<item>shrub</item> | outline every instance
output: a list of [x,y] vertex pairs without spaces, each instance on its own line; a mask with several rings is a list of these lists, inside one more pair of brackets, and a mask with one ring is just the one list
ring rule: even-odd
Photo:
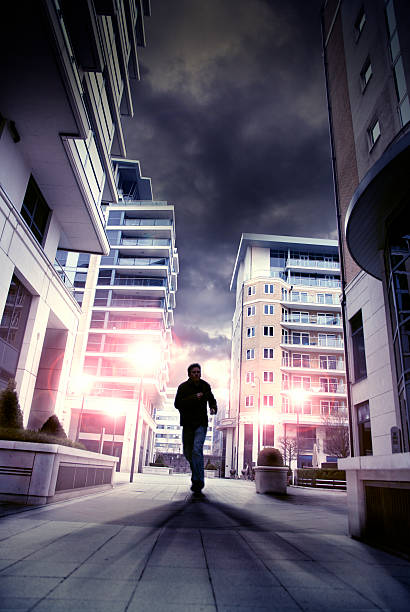
[[83,450],[87,450],[83,444],[69,440],[68,438],[59,438],[48,434],[26,429],[4,428],[0,428],[0,439],[4,440],[52,444],[57,444],[69,447],[76,448]]
[[23,429],[23,416],[19,405],[17,393],[15,390],[16,384],[14,380],[10,379],[7,385],[6,389],[4,389],[0,395],[0,427],[15,429]]
[[168,467],[168,465],[166,464],[164,459],[162,455],[160,453],[156,458],[154,463],[150,463],[149,465],[155,467]]
[[279,450],[272,447],[266,447],[259,452],[258,457],[257,464],[258,466],[281,467],[283,466],[283,458],[281,453]]
[[311,468],[305,468],[303,469],[298,469],[297,474],[298,478],[312,478],[315,482],[316,479],[331,480],[346,480],[346,471],[344,470],[333,469]]
[[67,439],[67,436],[57,416],[54,414],[49,417],[42,426],[39,430],[39,433],[43,433],[59,438]]

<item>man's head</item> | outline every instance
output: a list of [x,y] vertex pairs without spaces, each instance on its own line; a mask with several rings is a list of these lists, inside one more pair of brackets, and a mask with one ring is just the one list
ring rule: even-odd
[[201,366],[197,363],[192,363],[188,368],[188,375],[190,379],[197,382],[201,377]]

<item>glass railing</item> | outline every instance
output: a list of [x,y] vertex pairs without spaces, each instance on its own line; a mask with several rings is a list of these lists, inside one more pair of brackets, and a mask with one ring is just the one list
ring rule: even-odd
[[282,367],[296,368],[303,369],[315,369],[335,371],[344,371],[345,367],[344,362],[336,362],[320,360],[313,359],[307,360],[306,359],[298,360],[293,359],[292,361],[290,360],[286,361],[282,360]]
[[131,277],[115,277],[113,281],[111,278],[99,278],[97,285],[100,286],[132,286],[155,287],[166,287],[166,282],[162,279],[147,279]]
[[172,219],[149,219],[145,218],[139,219],[128,218],[124,220],[123,225],[128,226],[148,226],[152,227],[157,226],[172,226]]
[[341,383],[337,384],[329,383],[325,385],[320,385],[316,386],[314,385],[301,388],[300,386],[293,386],[287,390],[291,395],[293,391],[301,391],[312,394],[319,393],[327,393],[331,394],[338,393],[346,393],[346,388],[345,384]]
[[324,296],[322,297],[309,295],[301,293],[298,295],[289,295],[283,294],[281,300],[292,303],[296,303],[317,304],[318,306],[322,305],[325,309],[326,305],[335,305],[340,306],[340,301],[338,296]]
[[126,320],[122,321],[108,321],[106,322],[102,320],[91,320],[90,324],[90,328],[97,329],[105,329],[120,330],[124,329],[143,330],[162,330],[163,328],[160,322],[155,321],[151,322],[129,321]]
[[290,323],[294,323],[314,325],[323,326],[341,326],[341,318],[337,316],[333,317],[328,317],[312,316],[306,317],[296,316],[291,314],[287,317],[281,319],[283,323],[289,322]]
[[70,294],[74,297],[74,293],[75,289],[73,284],[67,275],[64,269],[60,264],[57,259],[55,259],[54,264],[54,268],[63,283],[66,287]]
[[344,345],[343,340],[330,338],[328,339],[322,339],[305,341],[297,339],[292,339],[292,337],[288,337],[282,336],[281,343],[300,347],[309,346],[327,347],[334,348],[343,348]]
[[308,278],[310,277],[302,278],[293,278],[291,277],[288,282],[292,285],[301,286],[299,285],[306,286],[318,287],[331,288],[341,288],[341,281],[336,279]]
[[324,417],[329,416],[341,415],[346,416],[346,409],[343,405],[331,407],[325,406],[316,403],[309,406],[305,406],[297,408],[290,406],[282,406],[281,413],[292,414],[296,417],[298,413],[300,415],[308,415]]
[[161,246],[170,247],[170,239],[144,239],[122,238],[119,244],[125,246],[152,246],[157,247],[155,246],[163,247]]
[[318,260],[311,260],[301,259],[289,258],[286,263],[287,266],[307,267],[312,268],[332,269],[337,270],[340,268],[339,262],[332,261]]

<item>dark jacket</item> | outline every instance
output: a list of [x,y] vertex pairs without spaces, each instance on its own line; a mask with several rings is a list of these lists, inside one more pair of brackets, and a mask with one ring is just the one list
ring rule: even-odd
[[[199,380],[197,386],[190,378],[188,380],[180,384],[177,390],[174,404],[180,413],[180,426],[188,426],[197,427],[201,425],[208,426],[207,404],[217,413],[217,404],[210,387],[209,383],[201,379]],[[199,400],[195,395],[200,392],[204,394]]]

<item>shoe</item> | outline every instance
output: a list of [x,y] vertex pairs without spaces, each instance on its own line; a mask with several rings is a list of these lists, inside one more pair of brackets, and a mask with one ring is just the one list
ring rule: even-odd
[[204,487],[204,482],[202,481],[193,480],[192,483],[191,487],[191,491],[196,492],[200,492]]
[[197,490],[193,492],[193,498],[196,499],[200,499],[205,498],[204,492],[203,494],[201,490]]

